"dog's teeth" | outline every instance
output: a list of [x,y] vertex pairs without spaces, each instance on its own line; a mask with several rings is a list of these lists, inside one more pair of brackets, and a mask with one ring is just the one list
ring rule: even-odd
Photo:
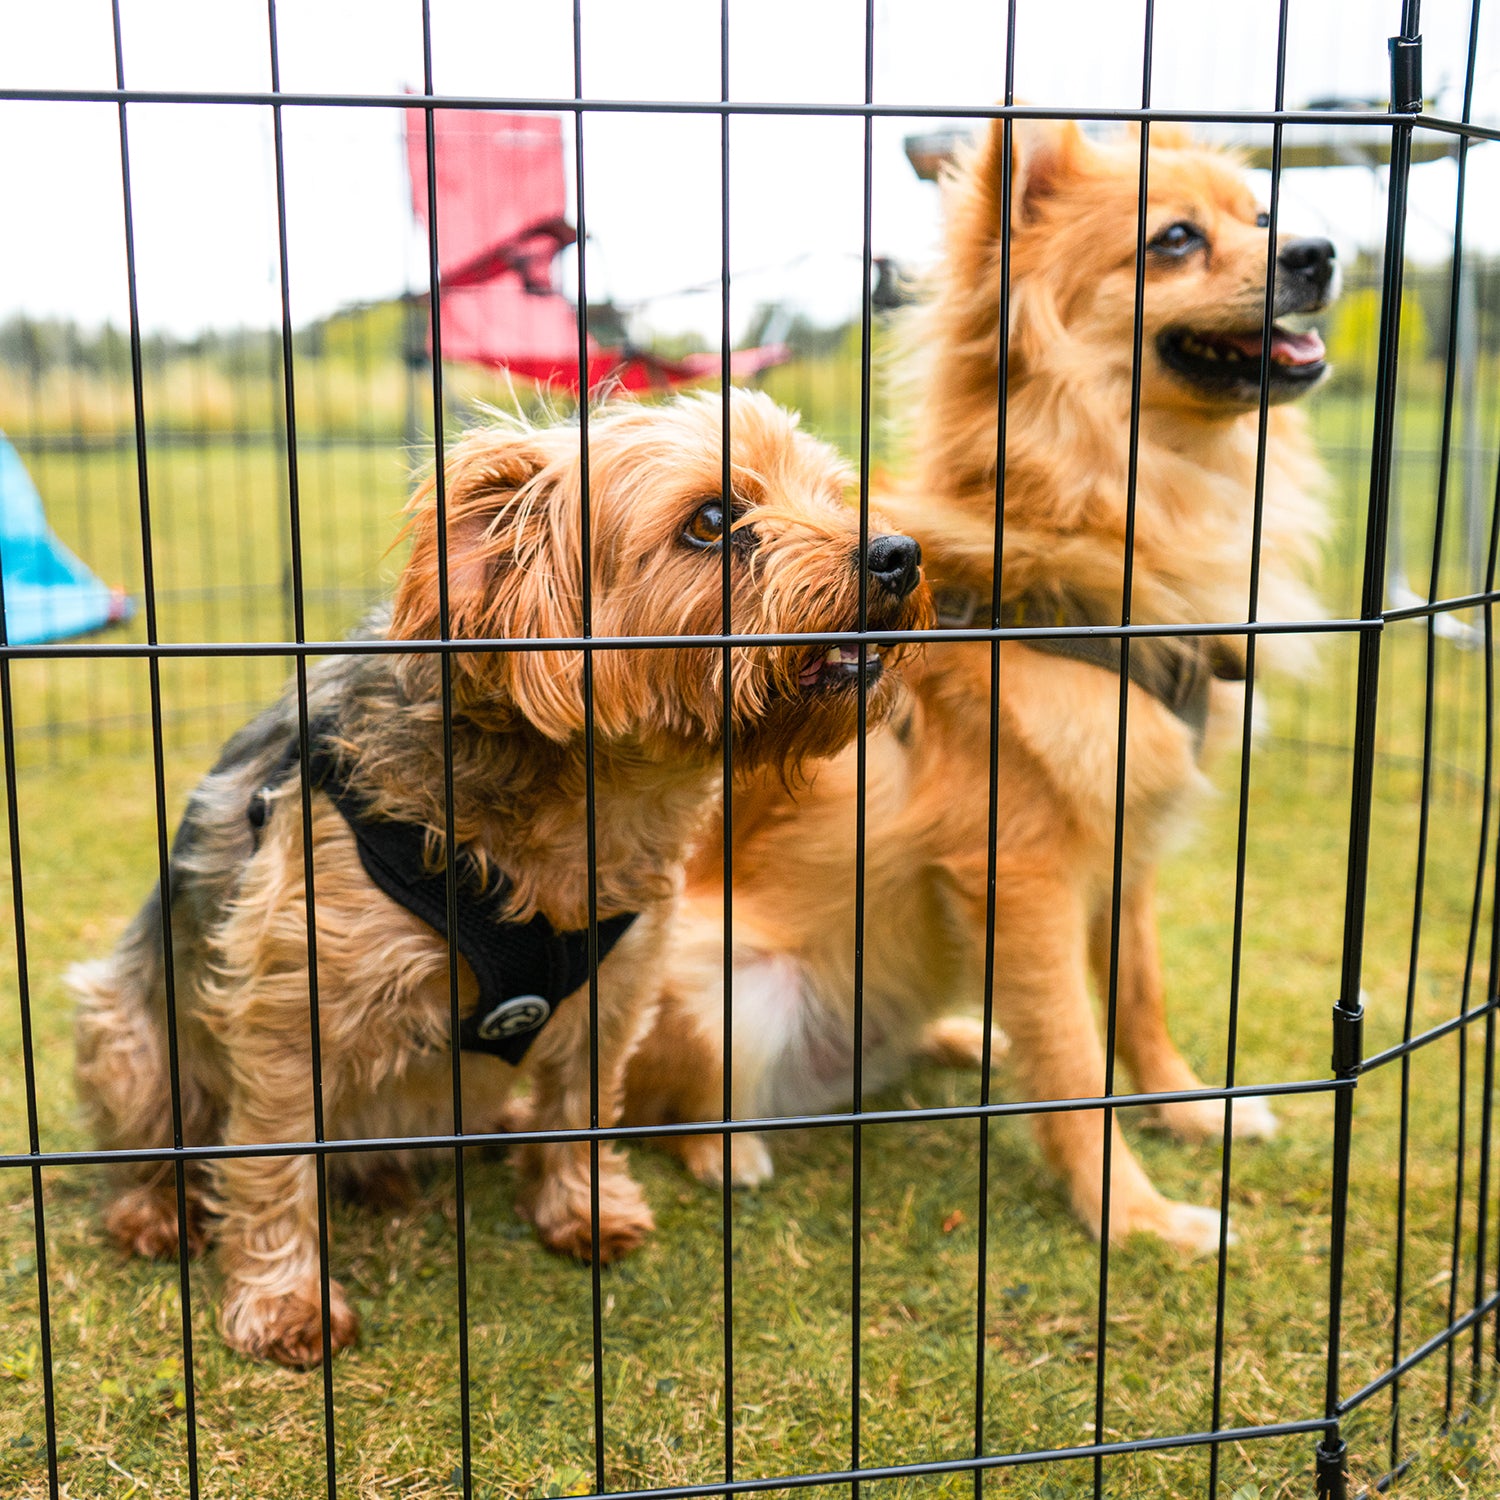
[[836,665],[841,661],[842,648],[836,645],[829,647],[825,657],[825,662],[832,665]]

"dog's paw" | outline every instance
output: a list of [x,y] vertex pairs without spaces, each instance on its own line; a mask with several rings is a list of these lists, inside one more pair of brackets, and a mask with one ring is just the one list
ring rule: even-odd
[[639,1247],[654,1229],[654,1217],[637,1189],[633,1205],[615,1205],[608,1208],[601,1202],[599,1245],[601,1264],[610,1264]]
[[[1128,1212],[1116,1211],[1111,1214],[1111,1243],[1118,1243],[1137,1233],[1153,1234],[1179,1250],[1196,1257],[1216,1254],[1219,1244],[1223,1217],[1218,1211],[1164,1199],[1157,1199],[1151,1203],[1137,1206]],[[1237,1243],[1237,1235],[1230,1229],[1227,1238],[1229,1244]]]
[[[226,1343],[242,1353],[296,1369],[316,1367],[323,1359],[323,1322],[319,1290],[316,1284],[290,1292],[273,1294],[256,1287],[230,1285],[226,1292],[221,1324]],[[329,1283],[329,1344],[333,1354],[354,1344],[358,1338],[359,1321],[336,1280]]]
[[[730,1183],[735,1188],[754,1189],[769,1181],[774,1174],[774,1166],[768,1149],[759,1133],[744,1132],[730,1136]],[[677,1147],[685,1164],[697,1181],[719,1188],[723,1182],[724,1160],[722,1136],[678,1137]]]
[[[1150,1123],[1181,1140],[1193,1143],[1222,1139],[1224,1123],[1224,1103],[1217,1100],[1193,1100],[1160,1105],[1153,1110]],[[1263,1099],[1252,1097],[1235,1099],[1231,1132],[1235,1140],[1265,1140],[1274,1136],[1278,1128],[1278,1118]]]
[[[568,1184],[546,1179],[520,1207],[523,1216],[530,1220],[543,1244],[556,1252],[584,1262],[592,1261],[595,1252],[591,1204],[588,1194],[571,1191]],[[598,1256],[601,1264],[613,1263],[638,1247],[654,1228],[654,1218],[635,1182],[621,1173],[608,1175],[599,1184]]]
[[1264,1098],[1246,1097],[1235,1100],[1231,1134],[1235,1140],[1271,1140],[1279,1131],[1279,1119]]
[[[104,1216],[105,1228],[110,1237],[123,1252],[149,1259],[170,1260],[178,1258],[179,1249],[179,1221],[176,1195],[174,1186],[142,1186],[126,1189],[111,1202]],[[197,1256],[206,1248],[208,1237],[205,1213],[198,1199],[189,1193],[186,1202],[186,1244],[190,1256]]]
[[[958,1068],[982,1068],[984,1064],[984,1023],[981,1017],[956,1015],[945,1017],[931,1023],[923,1030],[920,1045],[922,1055],[928,1060],[943,1066]],[[990,1032],[990,1053],[992,1062],[1004,1057],[1010,1049],[1010,1041],[1007,1035],[997,1027],[992,1026]]]

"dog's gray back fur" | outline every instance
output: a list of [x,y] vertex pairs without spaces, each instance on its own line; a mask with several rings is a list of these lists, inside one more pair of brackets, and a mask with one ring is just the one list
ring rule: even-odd
[[[258,792],[295,774],[299,748],[298,698],[295,684],[227,741],[214,765],[191,794],[169,851],[174,990],[190,984],[208,956],[207,937],[212,926],[222,915],[256,846],[256,830],[249,813]],[[359,655],[332,657],[312,666],[307,679],[307,717],[309,724],[332,722],[364,699],[370,687],[389,689],[390,657]],[[161,893],[159,880],[118,944],[112,960],[119,978],[149,996],[165,987]],[[381,639],[388,625],[388,608],[373,613],[356,633],[355,639]]]

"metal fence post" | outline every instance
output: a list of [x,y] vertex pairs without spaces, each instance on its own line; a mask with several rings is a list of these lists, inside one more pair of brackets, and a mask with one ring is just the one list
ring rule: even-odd
[[1390,38],[1392,138],[1372,446],[1371,482],[1364,558],[1356,706],[1345,924],[1339,997],[1333,1009],[1333,1073],[1351,1084],[1335,1094],[1330,1249],[1330,1294],[1325,1415],[1330,1422],[1316,1452],[1316,1491],[1321,1500],[1345,1500],[1347,1493],[1347,1445],[1340,1433],[1339,1371],[1344,1262],[1354,1084],[1361,1068],[1363,1007],[1360,989],[1366,900],[1387,534],[1393,455],[1406,211],[1414,116],[1421,110],[1420,0],[1403,0],[1400,35]]

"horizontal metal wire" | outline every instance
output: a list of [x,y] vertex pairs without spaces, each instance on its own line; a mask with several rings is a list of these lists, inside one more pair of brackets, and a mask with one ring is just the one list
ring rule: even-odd
[[1427,617],[1443,613],[1480,607],[1500,602],[1500,590],[1485,590],[1464,595],[1385,610],[1381,617],[1386,623],[1393,623],[1408,619]]
[[1078,1098],[755,1118],[727,1121],[713,1120],[536,1131],[457,1133],[294,1142],[265,1142],[221,1145],[0,1154],[0,1169],[37,1165],[90,1165],[181,1160],[209,1161],[246,1158],[336,1154],[472,1146],[643,1140],[688,1135],[714,1135],[907,1123],[928,1123],[1105,1109],[1142,1108],[1177,1103],[1334,1092],[1354,1088],[1354,1077],[1138,1094],[1115,1094]]
[[1138,123],[1285,125],[1348,125],[1390,130],[1394,122],[1477,140],[1500,140],[1500,128],[1426,114],[1408,118],[1377,109],[1246,110],[1014,105],[942,105],[897,103],[670,100],[488,95],[289,92],[258,90],[67,89],[0,87],[0,102],[263,106],[270,107],[485,110],[510,112],[617,113],[722,116],[757,116],[963,120],[1030,119]]
[[785,1488],[802,1488],[859,1482],[965,1473],[1054,1462],[1084,1460],[1187,1447],[1326,1432],[1337,1424],[1327,1418],[1296,1421],[1051,1449],[904,1464],[823,1471],[726,1482],[644,1488],[596,1493],[590,1500],[687,1500],[691,1497],[733,1495]]
[[1180,624],[1147,624],[1056,627],[974,627],[915,630],[851,630],[796,633],[714,633],[670,635],[484,638],[433,640],[346,639],[325,641],[155,643],[23,644],[0,646],[0,659],[158,658],[163,657],[366,655],[510,651],[611,650],[787,646],[827,644],[930,644],[1082,638],[1165,637],[1341,633],[1382,630],[1386,621],[1381,617],[1366,619]]
[[1026,119],[1140,123],[1291,125],[1348,125],[1390,129],[1394,122],[1480,141],[1500,140],[1500,128],[1428,114],[1407,118],[1376,109],[1244,110],[1023,106],[700,100],[667,100],[487,95],[284,92],[260,90],[223,91],[29,88],[11,86],[0,89],[0,102],[271,106],[277,107],[489,110],[511,112],[622,113],[722,116],[775,116],[967,120]]
[[1361,1075],[1366,1075],[1392,1062],[1409,1055],[1500,1008],[1500,995],[1487,1002],[1456,1015],[1411,1038],[1372,1056],[1361,1063],[1359,1070]]
[[1413,1350],[1398,1363],[1360,1389],[1339,1401],[1338,1414],[1343,1416],[1386,1388],[1408,1371],[1432,1356],[1469,1328],[1500,1306],[1500,1291],[1487,1296],[1480,1304]]
[[[256,105],[260,106],[488,110],[515,112],[615,113],[802,116],[972,120],[1019,119],[1178,123],[1345,124],[1392,128],[1393,115],[1379,109],[1278,110],[1179,109],[926,104],[795,101],[656,100],[565,96],[514,96],[417,93],[347,93],[307,91],[23,88],[0,88],[0,101],[74,103]],[[1483,127],[1423,115],[1421,124],[1485,138],[1497,138]]]

